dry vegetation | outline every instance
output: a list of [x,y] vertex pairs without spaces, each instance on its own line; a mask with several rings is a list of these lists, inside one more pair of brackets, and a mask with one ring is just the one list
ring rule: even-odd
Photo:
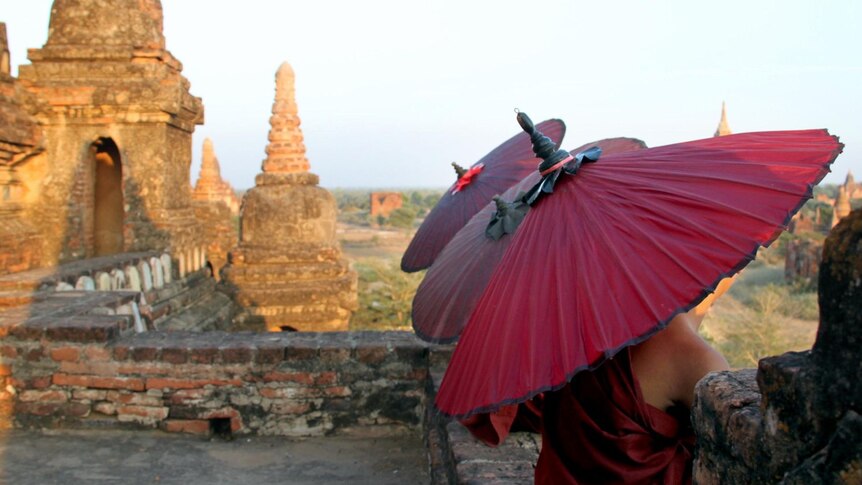
[[742,272],[728,292],[718,300],[704,321],[700,333],[723,353],[733,368],[755,367],[759,359],[793,350],[804,350],[810,348],[815,338],[819,316],[816,290],[808,287],[787,284],[784,280],[783,265],[777,265],[775,253],[779,248],[768,250]]

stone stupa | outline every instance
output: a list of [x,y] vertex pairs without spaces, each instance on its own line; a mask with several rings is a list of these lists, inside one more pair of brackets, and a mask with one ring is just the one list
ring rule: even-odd
[[294,73],[289,64],[283,63],[276,74],[276,95],[270,120],[271,128],[261,173],[256,176],[255,186],[245,194],[240,215],[240,240],[222,274],[236,301],[245,309],[236,322],[241,327],[271,330],[326,331],[346,330],[350,316],[357,307],[357,275],[342,257],[340,245],[336,237],[336,201],[329,192],[318,186],[319,177],[309,172],[310,165],[306,157],[295,98]]
[[212,139],[206,138],[203,144],[202,162],[200,174],[195,186],[192,196],[194,200],[199,201],[223,203],[230,209],[231,213],[235,215],[239,213],[239,199],[230,184],[221,178],[220,166],[214,151]]

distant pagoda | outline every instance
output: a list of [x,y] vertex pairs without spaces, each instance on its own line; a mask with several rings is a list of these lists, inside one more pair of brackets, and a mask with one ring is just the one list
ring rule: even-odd
[[214,151],[213,143],[210,138],[205,138],[203,145],[203,149],[201,171],[192,195],[193,199],[197,201],[214,202],[222,203],[226,205],[234,215],[239,214],[239,200],[230,184],[222,179],[220,172],[220,166]]
[[715,137],[723,136],[732,134],[731,130],[728,123],[726,113],[726,106],[723,100],[720,120],[717,128],[714,134],[714,138]]
[[245,194],[242,205],[239,244],[231,253],[232,260],[223,273],[228,287],[233,290],[234,298],[245,310],[238,320],[239,325],[251,328],[261,325],[268,330],[330,331],[347,330],[349,317],[357,307],[357,275],[343,258],[335,232],[337,207],[333,195],[318,186],[319,177],[309,172],[310,165],[306,157],[294,93],[294,71],[284,62],[276,74],[276,94],[270,121],[269,143],[266,149],[267,156],[256,179],[256,185]]

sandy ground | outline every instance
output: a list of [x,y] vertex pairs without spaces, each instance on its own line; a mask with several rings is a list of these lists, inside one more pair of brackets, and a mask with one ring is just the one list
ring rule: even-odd
[[73,483],[138,484],[268,484],[279,483],[302,484],[378,484],[429,483],[426,453],[419,435],[374,438],[340,437],[293,439],[277,437],[250,437],[227,441],[169,434],[155,431],[57,431],[44,432],[12,430],[0,432],[0,484],[36,485]]

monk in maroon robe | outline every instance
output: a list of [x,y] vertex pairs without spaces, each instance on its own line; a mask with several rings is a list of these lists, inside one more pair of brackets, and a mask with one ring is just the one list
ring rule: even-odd
[[542,433],[542,450],[536,467],[535,484],[690,484],[694,437],[688,412],[693,401],[695,384],[708,372],[728,369],[727,361],[697,334],[698,327],[715,298],[728,289],[733,280],[727,279],[699,306],[674,318],[665,329],[643,343],[625,349],[593,371],[580,372],[561,390],[546,393],[538,400],[502,408],[495,413],[473,416],[462,422],[476,437],[494,447],[511,432],[521,427]]

